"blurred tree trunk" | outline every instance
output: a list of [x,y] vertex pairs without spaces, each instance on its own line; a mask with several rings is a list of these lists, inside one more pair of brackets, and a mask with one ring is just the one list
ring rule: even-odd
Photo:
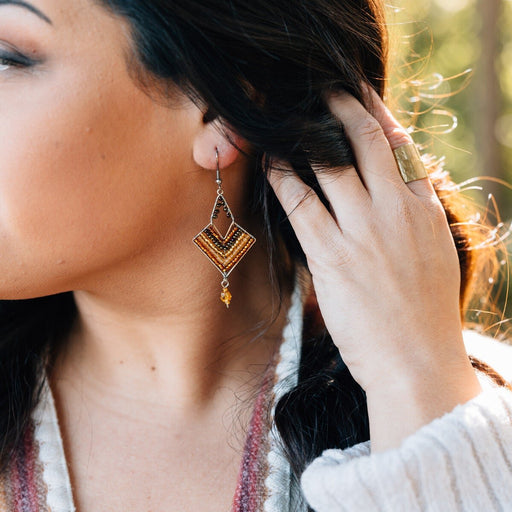
[[[500,36],[499,21],[503,0],[478,0],[477,5],[478,15],[481,21],[480,41],[481,45],[481,53],[479,65],[477,71],[477,108],[474,119],[478,153],[480,157],[480,173],[496,177],[502,177],[504,164],[500,146],[495,135],[496,125],[502,105],[502,98],[497,61],[500,51]],[[498,202],[502,204],[502,187],[489,181],[485,186],[486,191],[493,194]]]

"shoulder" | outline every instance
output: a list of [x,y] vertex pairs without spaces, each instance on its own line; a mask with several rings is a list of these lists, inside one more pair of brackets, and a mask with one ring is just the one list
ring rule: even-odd
[[463,329],[463,337],[467,353],[477,358],[486,363],[503,376],[508,381],[512,381],[512,339],[508,342],[504,339],[499,340],[473,329]]

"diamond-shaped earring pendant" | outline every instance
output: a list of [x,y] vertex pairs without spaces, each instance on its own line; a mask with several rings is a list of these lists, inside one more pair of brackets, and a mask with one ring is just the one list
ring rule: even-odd
[[[228,204],[223,195],[222,184],[220,177],[218,154],[218,150],[216,148],[217,170],[217,177],[216,182],[218,186],[217,197],[212,212],[209,224],[197,235],[192,240],[198,247],[221,273],[223,277],[221,284],[222,290],[220,294],[220,300],[229,308],[232,296],[228,288],[229,286],[228,276],[235,267],[241,260],[256,241],[257,239],[236,223]],[[214,219],[216,219],[221,211],[225,213],[227,218],[231,219],[231,223],[226,233],[222,235],[214,224]]]

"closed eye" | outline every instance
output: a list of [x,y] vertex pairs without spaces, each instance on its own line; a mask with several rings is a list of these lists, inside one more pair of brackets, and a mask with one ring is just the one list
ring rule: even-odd
[[0,54],[0,70],[6,69],[8,67],[26,67],[30,65],[30,63],[26,60],[19,58],[16,59],[9,55],[4,55]]

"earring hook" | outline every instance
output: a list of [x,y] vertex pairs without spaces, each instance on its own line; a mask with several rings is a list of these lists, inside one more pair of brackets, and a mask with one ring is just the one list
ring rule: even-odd
[[219,187],[221,186],[222,182],[222,181],[220,177],[219,157],[218,147],[217,149],[217,147],[215,148],[216,154],[216,182]]

